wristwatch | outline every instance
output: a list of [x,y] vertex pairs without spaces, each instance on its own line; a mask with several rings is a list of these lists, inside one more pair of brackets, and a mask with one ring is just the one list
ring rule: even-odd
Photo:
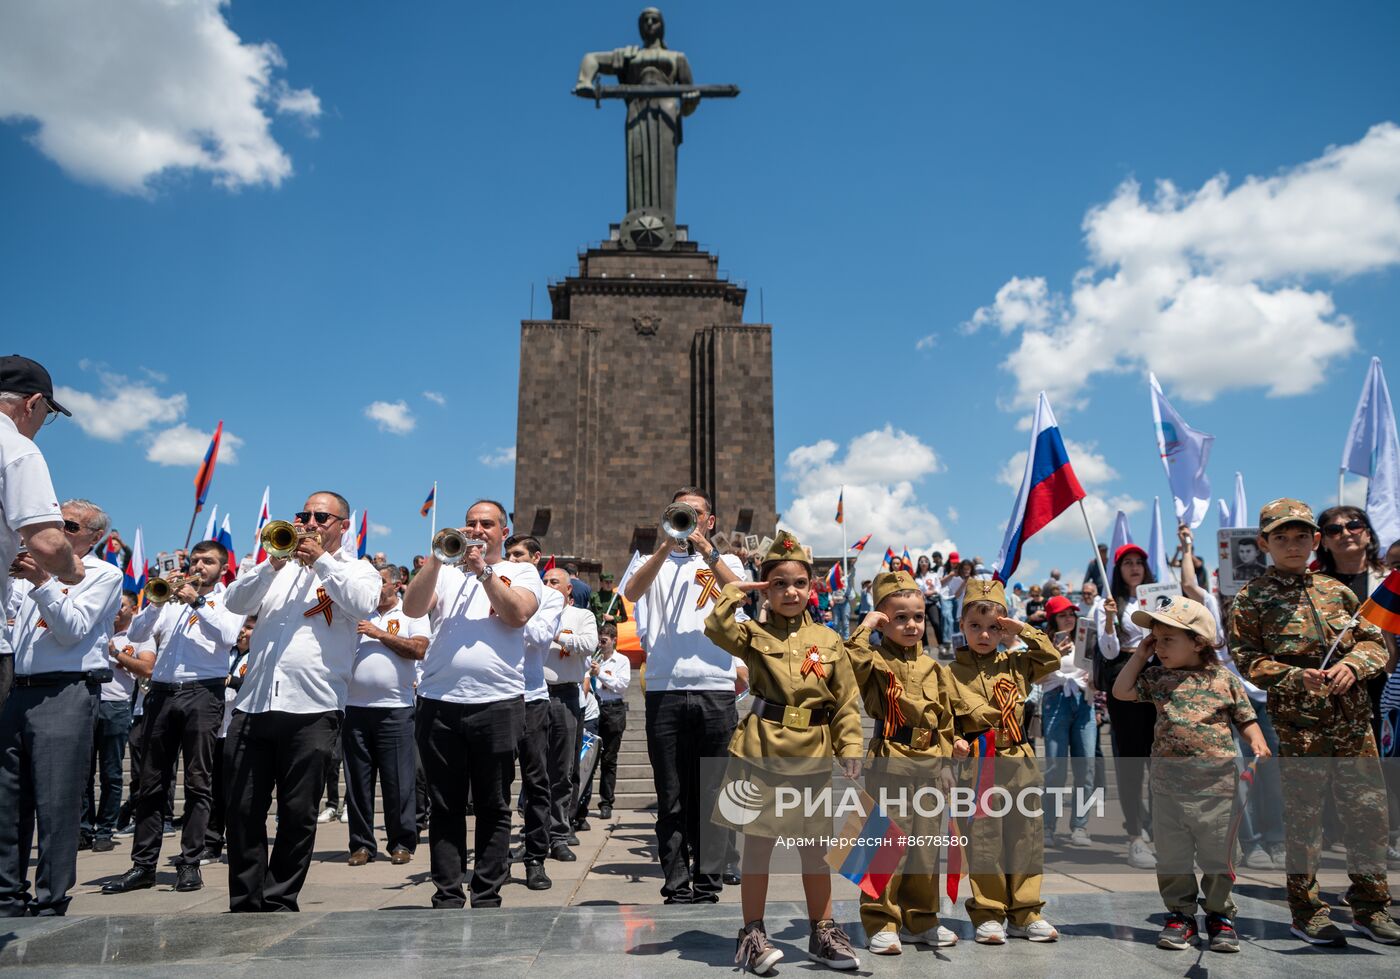
[[198,596],[196,600],[190,603],[189,606],[192,609],[200,609],[206,605],[206,600],[205,596]]
[[721,556],[718,548],[711,545],[711,550],[707,554],[703,554],[702,558],[707,565],[713,569],[719,562]]
[[495,572],[494,566],[489,563],[485,563],[483,570],[476,575],[480,581],[484,581],[494,576]]

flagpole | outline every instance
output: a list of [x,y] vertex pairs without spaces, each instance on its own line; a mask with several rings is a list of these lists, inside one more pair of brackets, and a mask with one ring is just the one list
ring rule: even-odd
[[438,484],[435,480],[433,492],[433,503],[431,512],[430,544],[436,535],[436,520],[437,494]]
[[1337,504],[1340,506],[1344,505],[1343,493],[1344,491],[1344,480],[1346,471],[1345,467],[1339,471],[1338,484]]
[[848,538],[847,523],[844,518],[844,485],[841,489],[843,539],[842,564],[843,588],[848,591],[848,585],[847,580],[849,577],[847,562],[847,557],[849,549]]
[[197,505],[192,514],[183,550],[188,551],[193,532],[193,529],[200,509]]
[[1104,583],[1102,597],[1106,599],[1109,597],[1109,591],[1111,583],[1102,560],[1102,556],[1082,498],[1076,501],[1081,513],[1093,549],[1094,559],[1100,570],[1101,579]]

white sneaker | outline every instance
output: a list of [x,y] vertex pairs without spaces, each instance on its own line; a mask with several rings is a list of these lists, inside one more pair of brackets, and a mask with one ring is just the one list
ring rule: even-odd
[[338,821],[341,823],[348,823],[348,806],[342,806],[338,813]]
[[1145,841],[1140,837],[1132,840],[1129,845],[1128,858],[1128,863],[1136,869],[1151,870],[1156,868],[1156,860]]
[[1076,847],[1092,847],[1094,844],[1091,836],[1083,826],[1072,830],[1069,842],[1070,845]]
[[1059,937],[1058,931],[1045,919],[1037,919],[1024,927],[1008,924],[1006,934],[1010,937],[1027,939],[1032,942],[1044,943],[1057,941]]
[[895,931],[885,930],[877,933],[869,938],[867,947],[875,955],[898,955],[902,953],[902,947],[899,934]]
[[318,815],[317,820],[318,824],[322,824],[327,823],[335,819],[337,814],[336,809],[328,806]]
[[898,935],[900,940],[914,944],[921,944],[939,948],[951,947],[957,944],[959,940],[958,935],[949,929],[940,924],[917,934],[906,929],[900,929]]
[[1274,861],[1263,847],[1256,845],[1249,850],[1244,859],[1245,867],[1264,870],[1274,869]]
[[975,937],[975,943],[989,945],[1001,945],[1005,943],[1006,937],[1006,932],[1001,922],[993,921],[988,921],[979,925],[976,930]]

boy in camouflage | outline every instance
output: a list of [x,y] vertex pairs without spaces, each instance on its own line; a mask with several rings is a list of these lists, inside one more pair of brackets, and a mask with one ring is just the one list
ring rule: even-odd
[[[1216,620],[1205,606],[1184,597],[1161,598],[1155,610],[1137,609],[1132,614],[1134,624],[1152,631],[1139,645],[1113,684],[1112,696],[1125,701],[1150,700],[1157,709],[1152,751],[1151,786],[1153,794],[1152,833],[1157,849],[1158,889],[1169,913],[1158,941],[1158,948],[1187,949],[1197,937],[1196,912],[1198,904],[1206,911],[1210,950],[1238,953],[1240,945],[1232,922],[1236,909],[1231,897],[1230,849],[1235,845],[1229,834],[1237,778],[1236,749],[1230,727],[1236,728],[1259,758],[1271,754],[1242,682],[1216,660]],[[1193,867],[1198,863],[1202,871],[1199,890]],[[1146,665],[1155,654],[1162,665]]]
[[[1260,512],[1260,543],[1275,562],[1265,574],[1248,583],[1234,600],[1229,630],[1231,651],[1243,675],[1268,693],[1268,710],[1279,738],[1279,757],[1286,760],[1283,775],[1288,897],[1294,935],[1312,944],[1342,946],[1346,938],[1330,919],[1328,904],[1320,898],[1316,877],[1319,860],[1322,806],[1329,785],[1343,824],[1351,885],[1347,893],[1357,931],[1386,945],[1400,942],[1400,930],[1388,915],[1389,893],[1385,861],[1387,822],[1385,793],[1364,682],[1381,670],[1387,659],[1379,629],[1353,619],[1359,603],[1351,591],[1333,578],[1308,571],[1309,558],[1321,540],[1311,508],[1296,499],[1279,499],[1266,504]],[[1323,663],[1334,642],[1337,648],[1330,663]]]

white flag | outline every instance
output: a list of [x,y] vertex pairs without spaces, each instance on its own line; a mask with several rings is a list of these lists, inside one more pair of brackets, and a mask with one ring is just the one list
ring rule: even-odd
[[343,549],[347,549],[347,553],[354,553],[356,544],[356,535],[358,527],[358,511],[353,509],[345,529],[342,534],[342,540],[341,545]]
[[1231,529],[1251,526],[1250,516],[1246,499],[1242,473],[1236,471],[1235,476],[1234,504],[1229,504],[1224,499],[1219,500],[1219,529]]
[[1117,513],[1111,539],[1107,571],[1110,577],[1105,589],[1106,598],[1111,590],[1118,550],[1123,546],[1133,542],[1126,513],[1119,509]]
[[1373,357],[1348,434],[1342,457],[1341,471],[1365,476],[1369,480],[1365,508],[1382,553],[1400,537],[1400,445],[1393,408],[1379,358]]
[[1218,499],[1218,525],[1220,529],[1229,529],[1234,527],[1234,521],[1230,506],[1222,499]]
[[1148,568],[1158,583],[1176,580],[1169,563],[1169,556],[1166,547],[1160,513],[1160,497],[1154,497],[1153,513],[1148,546]]
[[211,540],[215,539],[217,527],[217,503],[212,508],[208,519],[202,540]]
[[1194,529],[1206,518],[1211,497],[1210,484],[1206,469],[1214,437],[1191,428],[1181,417],[1165,397],[1155,375],[1150,373],[1153,416],[1159,453],[1168,476],[1178,521]]

